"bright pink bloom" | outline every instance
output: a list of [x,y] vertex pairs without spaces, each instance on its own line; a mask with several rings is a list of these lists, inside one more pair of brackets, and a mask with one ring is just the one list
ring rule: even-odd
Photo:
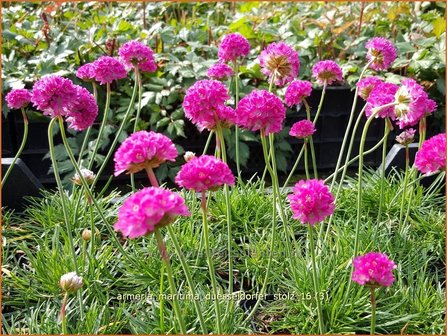
[[103,56],[98,58],[94,63],[93,61],[94,69],[94,79],[102,85],[107,83],[111,83],[115,80],[121,79],[127,77],[127,72],[125,66],[117,59],[113,57],[107,56]]
[[71,80],[55,75],[50,75],[43,77],[34,84],[32,92],[31,101],[36,108],[52,118],[59,116],[66,116],[72,109],[75,103],[74,97],[76,97],[77,91]]
[[238,125],[253,131],[262,130],[266,136],[267,135],[281,131],[283,122],[285,118],[286,109],[281,100],[275,95],[265,90],[254,90],[249,94],[241,99],[236,110],[237,120]]
[[98,114],[98,107],[95,99],[93,95],[86,89],[80,86],[75,85],[76,92],[76,96],[73,107],[69,110],[68,116],[66,120],[69,124],[68,128],[72,128],[78,131],[81,131],[91,126],[95,120]]
[[125,65],[131,68],[137,65],[141,71],[148,72],[154,72],[157,68],[155,63],[152,49],[144,44],[140,42],[133,40],[125,43],[121,46],[118,52],[119,55]]
[[118,212],[118,219],[114,226],[114,230],[121,231],[122,235],[131,238],[137,238],[148,234],[163,226],[170,224],[178,215],[189,216],[190,214],[183,198],[177,194],[169,190],[157,187],[147,187],[133,194],[124,201]]
[[157,65],[153,59],[150,60],[146,61],[139,64],[139,70],[142,72],[151,73],[156,71],[157,69]]
[[421,173],[426,174],[433,174],[445,168],[446,164],[446,133],[442,133],[432,137],[424,142],[419,150],[416,154],[415,161],[415,166]]
[[302,180],[297,183],[296,184],[293,190],[293,194],[289,195],[288,196],[293,214],[293,218],[298,219],[304,224],[308,224],[313,225],[324,220],[328,216],[333,214],[335,209],[334,198],[329,189],[324,183],[324,181],[316,179],[311,179],[309,180]]
[[5,99],[7,104],[10,109],[20,109],[27,106],[30,103],[31,99],[31,92],[25,89],[13,89],[6,95]]
[[302,120],[293,124],[288,135],[303,139],[312,136],[316,130],[314,123],[308,120]]
[[358,89],[358,94],[362,99],[367,100],[371,91],[377,86],[384,82],[379,78],[374,76],[370,76],[362,79],[356,84]]
[[370,252],[365,255],[356,257],[353,262],[354,270],[351,279],[361,285],[365,285],[375,287],[384,286],[388,287],[391,286],[395,279],[392,271],[397,267],[393,261],[388,258],[385,254],[377,252]]
[[183,165],[180,170],[175,179],[175,182],[181,187],[199,192],[210,190],[216,190],[225,184],[234,185],[235,179],[228,165],[216,157],[208,155],[201,155],[203,156],[193,158]]
[[364,46],[368,49],[367,56],[367,60],[370,61],[374,59],[370,66],[373,69],[377,71],[384,70],[388,69],[393,62],[397,56],[397,52],[392,42],[384,38],[380,37],[374,37],[367,42]]
[[[394,100],[394,96],[398,89],[398,85],[386,82],[382,82],[384,83],[379,83],[371,90],[367,100],[367,105],[365,111],[365,115],[369,118],[373,113],[373,109],[377,108],[384,105],[392,103]],[[379,111],[376,117],[386,118],[387,116],[393,120],[395,119],[395,115],[394,106],[390,106],[382,109]]]
[[95,73],[94,64],[92,63],[87,63],[78,68],[78,69],[75,76],[87,82],[96,80],[95,79]]
[[207,72],[207,76],[211,79],[218,80],[226,80],[231,77],[233,76],[233,71],[231,67],[223,63],[219,63],[210,67]]
[[397,91],[395,95],[395,99],[398,104],[395,107],[395,111],[397,120],[397,124],[401,129],[410,126],[416,125],[420,119],[433,112],[436,108],[436,104],[433,100],[429,99],[427,94],[424,90],[422,86],[418,84],[415,80],[408,78],[401,81],[401,86]]
[[207,129],[211,130],[215,128],[217,122],[228,122],[232,124],[233,120],[227,120],[228,116],[231,119],[228,115],[229,109],[224,105],[226,100],[230,98],[227,87],[221,82],[214,80],[199,80],[187,90],[183,103],[183,107],[185,112],[185,116],[195,123],[200,130]]
[[312,91],[312,84],[308,81],[294,80],[287,88],[285,94],[285,102],[290,108],[294,105],[299,105],[305,97],[310,96]]
[[233,34],[226,35],[223,39],[219,47],[218,52],[218,56],[220,61],[225,62],[235,61],[239,57],[245,57],[249,54],[250,50],[250,45],[247,39],[240,34],[236,33],[231,33]]
[[156,132],[139,131],[139,132],[134,133],[123,142],[115,153],[114,157],[115,167],[115,171],[114,175],[116,176],[125,171],[129,173],[135,173],[147,167],[155,168],[166,161],[174,161],[178,154],[177,150],[171,139],[164,135]]
[[259,59],[261,70],[271,80],[272,76],[274,76],[274,81],[277,86],[283,86],[295,79],[298,75],[300,67],[300,64],[298,52],[288,45],[282,42],[270,43],[260,54]]
[[333,61],[329,60],[324,61],[320,61],[315,64],[312,69],[312,76],[316,79],[318,83],[323,84],[326,82],[329,86],[334,82],[343,80],[343,75],[342,70],[338,64]]
[[397,136],[396,137],[396,141],[402,145],[406,146],[413,142],[414,141],[415,131],[416,133],[415,129],[410,128],[402,132]]

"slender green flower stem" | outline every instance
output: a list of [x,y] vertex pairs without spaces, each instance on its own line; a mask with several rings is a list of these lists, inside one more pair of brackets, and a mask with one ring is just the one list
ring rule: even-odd
[[317,267],[315,255],[315,247],[313,233],[313,227],[312,225],[308,225],[309,235],[310,247],[310,251],[312,263],[312,274],[315,298],[317,304],[317,308],[319,327],[319,333],[324,335],[325,331],[323,317],[322,310],[319,293],[318,277],[317,272]]
[[218,291],[216,278],[213,261],[210,249],[210,245],[209,238],[210,237],[208,225],[207,212],[207,196],[205,192],[202,192],[201,205],[202,214],[203,222],[203,232],[205,247],[210,276],[211,283],[214,297],[213,300],[216,314],[216,318],[217,334],[222,334],[223,332],[221,320],[221,314],[219,302],[218,297]]
[[[239,128],[236,124],[235,129],[235,147],[236,163],[238,179],[241,180],[240,160],[239,135]],[[235,84],[235,108],[237,108],[239,101],[239,67],[236,59],[233,62],[233,69]]]
[[387,151],[387,138],[390,131],[390,126],[391,122],[387,117],[384,121],[385,123],[384,136],[385,138],[382,149],[382,162],[381,166],[380,187],[380,191],[379,206],[377,219],[377,223],[379,223],[381,219],[384,201],[383,199],[384,197],[385,172],[385,163]]
[[125,126],[130,116],[133,109],[133,106],[136,98],[138,86],[138,82],[137,84],[138,79],[136,77],[133,93],[128,108],[119,128],[117,132],[116,133],[114,140],[110,146],[109,150],[97,174],[95,179],[92,184],[92,190],[93,190],[108,162],[113,153],[118,142],[119,137]]
[[23,120],[24,127],[24,131],[22,141],[18,151],[17,152],[11,164],[8,168],[1,182],[2,186],[3,188],[3,186],[7,180],[11,172],[14,167],[17,160],[20,156],[26,144],[27,139],[28,135],[28,126],[29,124],[25,109],[25,108],[22,107],[21,109]]
[[98,135],[91,159],[88,166],[88,169],[91,170],[94,164],[96,156],[98,152],[102,139],[106,123],[107,123],[109,111],[111,94],[110,83],[106,83],[106,100],[103,117]]
[[293,167],[292,168],[282,188],[282,192],[284,192],[285,189],[290,181],[290,180],[293,176],[293,175],[297,168],[302,156],[304,152],[304,147],[302,147],[298,155]]
[[372,310],[371,315],[371,335],[373,335],[375,334],[376,316],[376,304],[375,289],[374,287],[370,287],[371,297],[371,306]]
[[[160,329],[162,333],[165,333],[164,312],[164,299],[163,295],[160,295],[160,300],[159,298],[160,304],[159,302],[160,308],[160,315],[159,317]],[[164,290],[164,280],[163,282],[164,276],[164,272],[165,266],[163,262],[161,266],[160,282],[159,293],[162,294],[163,294]]]
[[419,124],[419,148],[421,148],[422,144],[425,140],[426,136],[426,117],[424,117],[420,119]]
[[62,302],[60,314],[60,318],[61,324],[62,334],[68,334],[66,316],[66,307],[68,299],[68,294],[69,293],[65,292],[64,295]]
[[[353,103],[352,105],[350,114],[345,134],[342,143],[337,161],[333,179],[330,188],[331,192],[333,190],[334,184],[337,178],[338,170],[340,166],[343,155],[348,137],[354,117],[356,107],[358,98],[358,86],[356,86]],[[358,80],[359,81],[362,79],[366,71],[375,59],[376,58],[372,58],[365,66],[362,71]],[[352,147],[352,143],[356,132],[356,128],[354,128],[351,138],[351,141],[349,147]],[[349,155],[347,155],[347,159],[349,159]],[[340,186],[342,183],[340,181]]]
[[[245,317],[244,323],[249,322],[256,312],[261,302],[261,298],[265,295],[267,284],[269,278],[275,245],[276,235],[276,203],[275,201],[277,196],[276,193],[276,188],[273,188],[272,193],[273,200],[272,213],[272,222],[270,248],[270,252],[265,271],[265,276],[260,292],[260,294],[252,310],[246,318]],[[263,152],[265,163],[269,172],[272,177],[274,173],[270,164],[267,148],[267,142],[265,136],[261,133],[261,140]]]
[[[137,78],[138,84],[138,100],[137,111],[136,115],[133,129],[133,133],[137,132],[138,127],[138,123],[140,118],[141,111],[142,95],[143,88],[142,83],[141,74],[138,70],[136,65],[135,72],[135,77]],[[134,174],[130,174],[132,190],[134,193],[135,189],[135,181]]]
[[399,218],[399,226],[401,226],[404,213],[404,209],[405,207],[408,181],[409,169],[409,159],[410,161],[409,154],[409,150],[408,145],[405,145],[405,171],[404,176],[403,191],[401,201],[400,211]]
[[[82,159],[85,149],[87,146],[90,135],[92,128],[92,126],[90,126],[87,130],[82,144],[79,152],[78,161],[78,165],[82,166]],[[96,102],[98,99],[97,86],[95,82],[92,82],[93,94]]]
[[[310,136],[309,139],[310,149],[311,153],[312,161],[313,168],[314,178],[318,179],[318,171],[316,162],[316,158],[313,140],[313,136]],[[307,120],[310,121],[311,121],[310,111],[310,107],[306,99],[303,99],[303,104],[304,102],[306,112]]]
[[308,139],[304,139],[304,145],[303,143],[304,151],[304,161],[305,169],[306,179],[310,179],[309,169],[308,164],[308,152],[307,147],[308,143]]
[[325,96],[327,87],[327,82],[325,81],[323,85],[320,101],[318,106],[316,114],[313,121],[314,123],[315,125],[321,112]]
[[212,131],[210,131],[210,132],[207,139],[202,155],[205,155],[207,152],[213,136],[214,132]]
[[181,334],[184,335],[186,334],[186,328],[182,313],[178,301],[178,296],[177,291],[169,258],[167,250],[161,234],[158,228],[154,231],[156,239],[158,248],[164,265],[166,269],[170,290],[172,297],[173,308],[177,318],[179,325]]

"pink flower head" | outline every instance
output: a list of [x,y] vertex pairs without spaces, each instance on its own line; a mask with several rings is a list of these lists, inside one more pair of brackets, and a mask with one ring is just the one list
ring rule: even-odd
[[433,100],[429,99],[427,94],[424,90],[422,86],[418,84],[415,80],[409,78],[402,80],[401,85],[394,96],[397,104],[395,107],[395,111],[398,125],[401,129],[410,126],[416,125],[420,119],[433,112],[436,108],[436,104]]
[[183,103],[183,107],[185,112],[185,116],[198,126],[199,130],[207,129],[211,130],[215,128],[217,122],[232,122],[232,120],[226,120],[229,110],[225,106],[225,101],[229,99],[228,90],[224,84],[215,80],[199,80],[187,90]]
[[154,60],[153,52],[151,48],[140,42],[133,40],[125,43],[120,47],[118,53],[120,57],[125,65],[131,68],[138,66],[140,70],[147,72],[153,72],[156,70],[156,66]]
[[259,57],[259,60],[262,72],[271,79],[274,75],[275,84],[278,86],[283,86],[295,79],[298,75],[300,67],[299,54],[292,47],[282,42],[270,43],[261,53]]
[[20,109],[27,106],[30,103],[31,99],[31,92],[25,89],[13,89],[6,95],[5,99],[7,104],[10,109]]
[[135,238],[144,236],[163,226],[170,224],[178,215],[189,216],[190,214],[183,198],[177,194],[169,190],[157,187],[147,187],[133,194],[124,201],[118,212],[118,220],[114,225],[114,229],[121,232],[124,237]]
[[240,34],[236,33],[231,33],[233,34],[226,35],[223,39],[219,47],[218,52],[218,57],[221,62],[226,62],[235,61],[239,57],[245,57],[249,54],[250,50],[250,45],[247,39]]
[[402,132],[397,136],[396,137],[396,141],[402,145],[405,146],[407,146],[414,141],[415,131],[416,133],[415,129],[410,128]]
[[315,127],[314,123],[308,120],[302,120],[293,124],[288,135],[303,139],[312,136],[316,130]]
[[233,76],[233,71],[231,67],[223,63],[219,63],[210,67],[207,72],[207,76],[211,79],[218,80],[226,80],[231,77]]
[[334,198],[329,189],[322,180],[314,179],[302,180],[297,183],[296,184],[293,190],[293,194],[289,195],[288,196],[293,214],[293,218],[298,219],[303,223],[313,225],[324,220],[328,216],[333,214],[335,209]]
[[236,110],[237,120],[238,125],[253,131],[261,130],[266,135],[279,132],[282,128],[282,124],[285,118],[286,109],[283,104],[280,98],[273,94],[265,90],[254,90],[249,94],[241,99]]
[[324,84],[325,82],[329,85],[336,81],[340,81],[343,79],[343,75],[342,70],[338,64],[333,61],[329,60],[320,61],[315,64],[312,69],[312,74],[319,84]]
[[312,91],[312,86],[311,82],[307,81],[295,80],[287,87],[285,94],[285,102],[290,108],[294,105],[299,105],[305,97],[311,96],[310,95]]
[[175,182],[181,187],[199,192],[210,190],[216,190],[225,184],[234,185],[235,179],[228,165],[216,157],[208,155],[201,155],[203,156],[193,158],[183,165],[180,170],[175,179]]
[[362,99],[367,100],[371,91],[377,86],[383,82],[380,78],[373,76],[362,78],[358,83],[357,81],[358,94]]
[[385,286],[387,287],[391,286],[395,279],[392,271],[397,267],[393,261],[388,258],[385,254],[377,252],[370,252],[365,255],[356,257],[353,262],[354,270],[351,279],[361,285],[365,285],[373,287]]
[[78,68],[78,69],[75,76],[87,82],[96,80],[95,79],[95,74],[94,63],[87,63]]
[[435,173],[445,168],[446,164],[446,133],[442,133],[432,137],[424,142],[419,150],[416,154],[415,161],[415,166],[421,173],[430,175]]
[[[383,83],[379,83],[371,90],[367,100],[367,105],[365,111],[365,115],[369,118],[373,113],[374,109],[384,105],[392,103],[394,100],[394,96],[398,89],[398,86],[394,84],[386,82],[381,82]],[[393,120],[395,119],[395,115],[394,106],[390,106],[382,109],[379,111],[376,117],[384,118],[389,117]]]
[[373,69],[377,71],[384,70],[388,69],[393,62],[397,56],[397,51],[392,42],[384,38],[380,37],[374,37],[367,42],[364,46],[368,49],[367,56],[367,60],[369,61],[373,60],[370,66]]
[[139,131],[131,135],[123,142],[115,153],[114,157],[115,167],[115,171],[114,175],[116,176],[125,171],[129,173],[136,173],[148,167],[155,168],[166,161],[174,161],[178,154],[177,150],[174,144],[167,136],[155,132]]
[[93,95],[86,89],[80,86],[75,85],[76,92],[76,96],[73,107],[69,110],[68,116],[66,120],[69,124],[68,128],[72,128],[78,131],[84,130],[91,126],[95,120],[98,114],[98,107],[95,99]]
[[76,97],[77,91],[71,80],[55,75],[49,75],[43,77],[34,84],[31,96],[31,101],[36,108],[52,118],[59,116],[66,116],[71,110],[75,103],[74,97]]
[[94,79],[102,85],[107,83],[111,83],[115,80],[121,79],[127,77],[127,72],[125,66],[117,59],[113,57],[107,56],[101,56],[93,63],[94,67]]

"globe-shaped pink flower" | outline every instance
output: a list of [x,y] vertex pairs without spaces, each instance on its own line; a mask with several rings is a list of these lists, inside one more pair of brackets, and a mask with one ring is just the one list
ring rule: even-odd
[[362,79],[356,84],[358,89],[358,94],[362,99],[367,100],[371,91],[376,87],[383,82],[380,78],[374,76],[370,76]]
[[285,103],[290,107],[301,104],[302,100],[306,97],[310,96],[312,91],[312,86],[311,82],[307,81],[298,80],[294,80],[286,89],[285,96]]
[[415,166],[421,173],[430,175],[438,172],[445,169],[446,165],[446,133],[442,133],[432,137],[424,142],[419,150],[416,154],[415,161]]
[[115,167],[115,171],[114,175],[116,176],[125,171],[128,173],[135,173],[147,168],[155,168],[166,161],[175,161],[175,159],[178,155],[177,149],[171,140],[166,135],[154,132],[141,131],[134,133],[123,142],[115,153],[114,157]]
[[203,156],[193,158],[184,164],[181,168],[174,181],[181,187],[198,192],[201,192],[209,190],[217,190],[225,184],[233,186],[235,182],[235,178],[227,164],[214,156],[202,155]]
[[94,81],[95,79],[95,73],[94,64],[92,63],[87,63],[78,68],[78,69],[75,76],[87,82]]
[[124,65],[117,59],[113,57],[107,56],[101,56],[93,63],[94,67],[94,79],[102,85],[111,83],[115,80],[121,79],[127,77],[127,72]]
[[327,83],[327,85],[331,85],[333,83],[337,81],[342,81],[343,77],[342,70],[338,64],[333,61],[329,60],[320,61],[315,64],[312,69],[312,76],[316,79],[319,84]]
[[436,104],[433,100],[429,99],[427,94],[424,90],[422,86],[418,84],[415,80],[409,78],[402,80],[401,85],[395,95],[395,100],[397,104],[395,107],[395,112],[397,120],[397,124],[401,129],[410,126],[416,125],[420,119],[433,112],[436,108]]
[[270,43],[260,54],[259,59],[261,70],[270,80],[274,77],[274,83],[278,86],[282,86],[294,80],[298,75],[300,67],[299,54],[292,47],[282,42]]
[[289,135],[295,137],[303,139],[312,136],[315,132],[316,131],[314,123],[308,120],[301,120],[301,121],[294,123],[291,128],[289,132]]
[[118,52],[119,55],[124,64],[128,67],[133,68],[136,66],[141,70],[145,72],[152,72],[156,70],[156,66],[154,60],[153,52],[151,48],[140,42],[133,40],[125,43],[121,46]]
[[374,37],[367,42],[364,46],[368,49],[367,56],[367,60],[372,62],[370,65],[371,68],[377,71],[384,70],[388,69],[393,62],[397,56],[397,51],[392,42],[384,38],[380,37]]
[[55,75],[49,75],[43,77],[34,84],[31,97],[31,101],[36,108],[52,118],[59,116],[66,116],[71,110],[75,104],[75,100],[73,98],[78,94],[74,84],[68,79]]
[[170,224],[178,215],[189,216],[190,213],[182,197],[172,191],[157,187],[147,187],[135,193],[125,200],[118,212],[118,219],[114,226],[115,230],[121,232],[124,237],[135,238],[144,236],[163,226]]
[[[368,118],[374,113],[374,109],[384,105],[391,104],[394,100],[394,96],[398,89],[398,86],[394,84],[386,82],[381,82],[383,83],[379,83],[371,90],[367,100],[367,105],[365,110],[365,114]],[[395,116],[394,106],[390,106],[385,108],[381,108],[376,117],[384,118],[388,117],[394,120]]]
[[66,119],[69,124],[68,128],[72,128],[78,131],[84,130],[91,126],[95,120],[98,114],[98,107],[96,101],[94,97],[89,91],[84,88],[80,86],[75,85],[76,93],[76,97],[74,100],[74,105],[70,110]]
[[372,287],[378,287],[383,286],[387,287],[391,286],[395,279],[392,271],[397,267],[393,261],[388,258],[385,254],[377,252],[370,252],[364,255],[356,257],[353,262],[354,270],[351,279],[361,285],[366,285]]
[[265,90],[253,90],[252,92],[240,100],[239,104],[236,110],[237,120],[238,125],[253,131],[261,130],[264,136],[281,131],[283,122],[285,118],[286,109],[279,97]]
[[329,189],[324,183],[324,181],[316,179],[312,179],[308,180],[302,180],[297,183],[296,184],[293,190],[293,194],[289,195],[288,196],[293,214],[293,218],[298,219],[305,224],[313,225],[324,220],[328,216],[333,214],[335,209],[334,198]]
[[199,130],[207,129],[211,130],[215,128],[217,122],[226,123],[234,123],[233,116],[229,115],[230,110],[225,106],[225,102],[230,98],[227,87],[221,82],[214,80],[199,80],[187,90],[183,103],[183,107],[185,112],[185,116],[198,126]]
[[236,33],[231,33],[233,34],[226,35],[223,39],[219,47],[218,52],[218,57],[221,62],[230,62],[234,61],[240,57],[243,58],[249,54],[250,50],[250,45],[247,39],[240,34]]
[[31,92],[25,89],[13,89],[5,96],[5,100],[7,104],[7,106],[11,109],[20,109],[27,106],[31,101]]
[[207,76],[211,79],[217,80],[221,80],[223,81],[228,79],[233,76],[233,71],[231,67],[223,63],[219,63],[210,67],[207,72]]

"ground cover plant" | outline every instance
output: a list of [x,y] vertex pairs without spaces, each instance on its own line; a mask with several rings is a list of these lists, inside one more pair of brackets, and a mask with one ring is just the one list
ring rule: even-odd
[[[394,26],[390,40],[379,33],[346,41],[345,49],[338,46],[339,37],[316,24],[323,33],[317,45],[318,59],[312,59],[304,46],[285,32],[267,35],[269,21],[258,22],[260,29],[239,18],[226,30],[217,25],[201,31],[187,25],[186,15],[201,18],[205,9],[222,25],[228,18],[221,16],[225,7],[236,12],[236,4],[178,5],[166,3],[152,5],[164,15],[163,24],[148,27],[143,6],[143,28],[137,38],[127,39],[120,34],[108,44],[108,52],[76,66],[67,63],[64,71],[37,74],[30,89],[24,87],[8,90],[4,100],[11,111],[21,110],[25,126],[29,108],[49,119],[47,135],[56,189],[42,192],[42,197],[28,199],[25,211],[19,213],[3,208],[2,291],[2,329],[7,334],[187,334],[251,334],[255,333],[312,334],[336,333],[445,334],[445,133],[427,136],[427,124],[444,113],[419,77],[425,68],[411,65],[407,49],[398,49],[392,39],[407,34]],[[334,172],[323,175],[316,163],[314,140],[327,89],[344,81],[352,83],[355,94]],[[264,172],[247,180],[241,177],[248,153],[242,140],[256,139],[263,155]],[[201,151],[184,153],[172,131],[180,136],[186,119],[208,139]],[[284,184],[278,178],[286,136],[299,139],[300,150]],[[386,169],[385,160],[393,129],[398,135],[395,139],[405,152],[405,167]],[[202,71],[183,79],[178,64],[190,62],[196,48],[203,53]],[[169,21],[172,40],[180,36],[182,51],[164,50],[161,28]],[[365,145],[371,124],[384,124],[383,137],[370,148]],[[110,190],[108,184],[121,175],[128,175],[129,192]],[[365,156],[372,151],[381,151],[381,169],[365,167]],[[195,33],[207,36],[209,47],[199,47],[183,36]],[[317,87],[322,92],[315,114],[311,114],[308,98]],[[392,64],[405,61],[407,69],[399,75],[388,72]],[[300,114],[300,121],[284,129],[287,112]],[[98,6],[100,10],[133,9],[132,5],[110,4]],[[431,15],[434,35],[445,36],[435,14]],[[178,164],[170,170],[175,186],[162,182],[172,161]],[[161,107],[178,100],[180,104],[160,118]],[[118,32],[136,29],[120,19],[116,20]],[[263,6],[243,4],[237,9],[243,13],[257,10]],[[156,125],[144,120],[144,109],[156,115]],[[151,85],[154,81],[170,87],[159,94]],[[92,44],[108,36],[93,29]],[[37,44],[35,48],[50,48],[48,30],[43,30],[46,46]],[[142,187],[135,182],[136,173],[148,176]],[[414,162],[409,159],[411,143],[418,144]],[[79,7],[92,14],[97,3],[88,3]],[[110,115],[120,115],[114,128],[109,125]],[[303,175],[295,175],[299,162],[305,162]],[[102,175],[109,179],[105,187],[97,185]],[[348,175],[348,168],[356,163],[356,175]],[[107,176],[106,165],[113,164],[113,175]],[[11,18],[22,7],[9,8]],[[400,13],[396,10],[392,24],[396,26]],[[355,107],[362,101],[366,103],[358,114]],[[2,184],[8,183],[9,171],[2,176]],[[358,146],[354,140],[357,131],[362,135]],[[148,38],[153,36],[155,48],[149,47]],[[164,133],[158,126],[167,117]],[[322,44],[328,32],[331,45]],[[54,137],[59,134],[63,143],[55,144]],[[58,4],[44,11],[60,10]],[[85,28],[97,26],[85,20]],[[257,45],[258,33],[264,42]],[[349,49],[353,59],[345,59]],[[437,70],[445,69],[445,59]],[[310,35],[313,29],[301,28]],[[233,172],[228,164],[234,159]]]

